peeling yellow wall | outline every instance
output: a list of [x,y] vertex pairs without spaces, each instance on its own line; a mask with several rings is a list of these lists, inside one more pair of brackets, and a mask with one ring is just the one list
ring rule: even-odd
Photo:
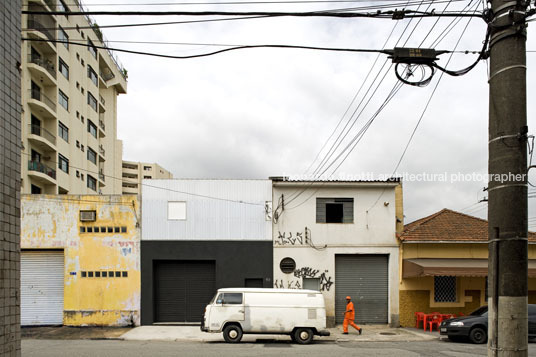
[[[140,230],[138,220],[140,216],[139,202],[136,195],[121,196],[117,195],[23,195],[21,206],[22,219],[21,230],[21,249],[63,249],[65,258],[64,285],[64,324],[75,326],[95,325],[104,326],[121,326],[139,324],[140,290]],[[81,233],[81,227],[96,227],[126,227],[126,233],[115,232]],[[80,210],[96,210],[96,222],[80,222]],[[81,277],[83,272],[105,272],[109,275],[113,271],[114,277]],[[125,273],[127,277],[116,277],[115,272]]]
[[[434,277],[407,278],[402,280],[402,267],[400,271],[399,307],[400,311],[400,323],[402,327],[415,326],[414,312],[421,312],[462,313],[467,314],[474,310],[478,307],[487,303],[485,299],[485,277],[461,277],[457,278],[458,296],[458,301],[451,303],[434,303],[433,299],[434,289]],[[451,258],[488,259],[488,245],[483,243],[402,243],[400,251],[401,258],[399,261],[402,266],[403,259],[428,258]],[[529,303],[536,300],[536,279],[530,278],[528,282],[529,286]],[[536,245],[529,245],[528,259],[536,259]]]

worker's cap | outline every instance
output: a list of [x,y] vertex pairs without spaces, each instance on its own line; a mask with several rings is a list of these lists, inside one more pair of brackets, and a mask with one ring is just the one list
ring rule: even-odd
[[347,296],[346,299],[349,300],[352,298],[349,296]]

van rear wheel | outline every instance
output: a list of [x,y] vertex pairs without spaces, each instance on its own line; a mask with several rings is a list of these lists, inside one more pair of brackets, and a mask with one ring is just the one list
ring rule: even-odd
[[309,328],[297,328],[294,333],[293,336],[294,336],[294,340],[299,344],[309,344],[313,340],[314,334],[313,336],[313,331]]
[[229,325],[224,328],[223,333],[224,338],[226,342],[231,343],[239,343],[243,335],[243,332],[240,326],[236,325]]

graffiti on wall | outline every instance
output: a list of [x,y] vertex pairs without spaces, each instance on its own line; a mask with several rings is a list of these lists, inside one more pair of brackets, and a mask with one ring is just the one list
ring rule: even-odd
[[297,232],[293,234],[293,232],[278,232],[278,237],[274,241],[274,245],[309,245],[309,239],[308,235],[307,230],[304,232]]
[[288,280],[285,285],[285,281],[282,279],[276,279],[274,282],[274,288],[301,289],[302,287],[301,279],[306,278],[315,278],[319,279],[319,290],[322,291],[330,291],[330,290],[334,283],[331,276],[329,276],[329,272],[330,271],[326,270],[320,274],[320,270],[309,267],[301,267],[303,268],[298,268],[294,271],[293,276],[301,280]]

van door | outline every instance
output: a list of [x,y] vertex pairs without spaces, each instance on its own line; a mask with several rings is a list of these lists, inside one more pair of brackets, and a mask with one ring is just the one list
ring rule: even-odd
[[212,330],[217,325],[220,330],[223,326],[226,322],[238,321],[237,322],[244,320],[245,316],[244,300],[243,293],[220,293],[211,308],[210,319],[211,323],[210,326]]

